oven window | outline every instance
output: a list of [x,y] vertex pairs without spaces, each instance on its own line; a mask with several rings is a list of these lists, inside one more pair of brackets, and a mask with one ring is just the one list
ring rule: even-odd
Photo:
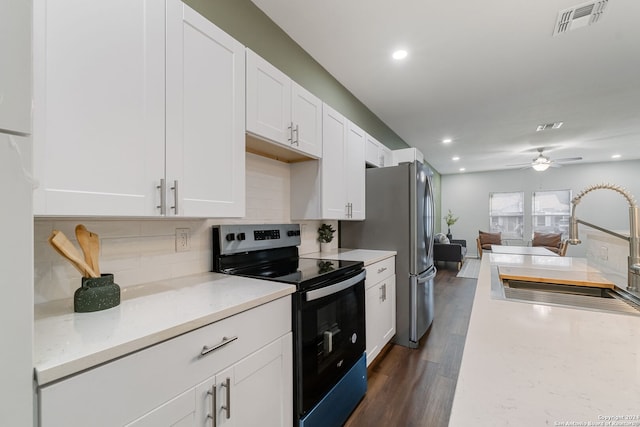
[[302,349],[303,403],[303,412],[308,411],[330,390],[361,356],[365,348],[364,280],[352,287],[314,301],[302,303],[301,312]]

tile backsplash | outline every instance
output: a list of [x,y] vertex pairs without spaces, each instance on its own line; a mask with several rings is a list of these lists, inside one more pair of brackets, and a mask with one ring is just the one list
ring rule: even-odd
[[[113,273],[116,281],[121,287],[125,287],[203,272],[211,271],[211,226],[217,224],[240,223],[290,223],[290,173],[288,164],[247,153],[246,162],[247,175],[246,186],[247,208],[245,218],[215,219],[179,219],[175,218],[151,219],[42,218],[36,218],[34,222],[34,269],[35,303],[39,303],[71,297],[80,284],[80,274],[48,245],[47,240],[53,229],[61,230],[79,248],[75,239],[74,227],[80,223],[100,236],[100,268],[103,273]],[[302,232],[299,253],[304,254],[318,251],[317,229],[322,221],[300,221]],[[176,252],[175,243],[176,228],[189,228],[191,237],[190,250],[185,252]],[[337,229],[337,221],[324,221],[332,224]],[[337,239],[333,240],[332,245],[337,245]]]

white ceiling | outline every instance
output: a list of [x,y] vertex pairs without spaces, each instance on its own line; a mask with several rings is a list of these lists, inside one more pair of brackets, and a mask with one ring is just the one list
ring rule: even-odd
[[[610,161],[613,154],[621,154],[621,160],[640,159],[640,0],[610,0],[599,22],[552,37],[558,11],[584,3],[580,0],[320,0],[251,0],[405,141],[423,152],[426,160],[442,174],[458,173],[462,166],[468,172],[507,169],[506,165],[528,162],[537,156],[536,148],[546,147],[545,154],[553,158],[583,157],[579,163]],[[391,60],[391,52],[398,48],[409,50],[409,57],[401,63]],[[561,129],[536,132],[537,125],[563,121]],[[446,146],[440,141],[448,136],[454,140]]]

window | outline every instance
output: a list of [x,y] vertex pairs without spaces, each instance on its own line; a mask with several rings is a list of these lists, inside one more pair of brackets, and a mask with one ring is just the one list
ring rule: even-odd
[[557,190],[553,191],[542,191],[534,192],[532,198],[532,232],[553,233],[562,233],[562,239],[568,238],[568,234],[571,204],[571,190]]
[[489,215],[491,232],[501,232],[503,239],[523,239],[524,215],[524,192],[501,192],[499,193],[490,193],[490,211]]

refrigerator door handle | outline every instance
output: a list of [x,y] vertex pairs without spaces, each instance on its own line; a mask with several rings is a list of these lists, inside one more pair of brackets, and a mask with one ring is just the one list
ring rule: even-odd
[[424,283],[431,280],[436,276],[437,270],[434,265],[432,267],[417,277],[418,284],[423,283]]

